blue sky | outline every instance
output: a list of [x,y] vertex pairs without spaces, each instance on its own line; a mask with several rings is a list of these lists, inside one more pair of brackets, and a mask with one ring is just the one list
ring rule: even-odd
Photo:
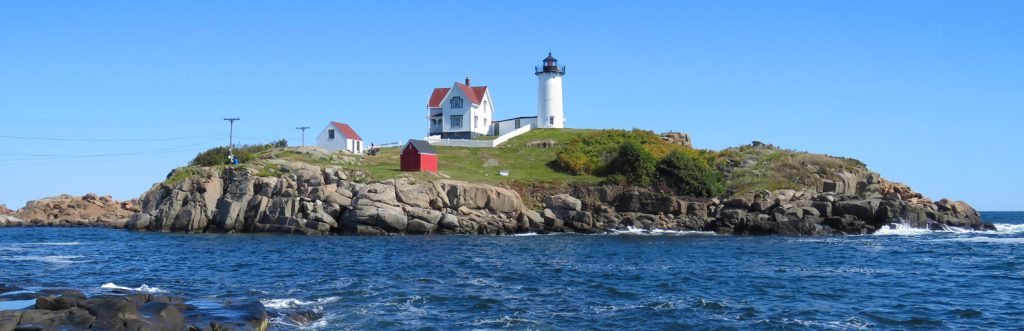
[[330,120],[349,122],[370,143],[394,142],[425,135],[425,104],[431,90],[471,76],[475,85],[490,85],[498,119],[535,113],[536,78],[531,70],[550,50],[567,68],[564,89],[567,125],[576,128],[641,128],[659,132],[674,130],[691,133],[696,147],[720,149],[759,140],[788,148],[858,158],[887,178],[907,183],[927,196],[963,199],[983,210],[1024,210],[1024,199],[1020,199],[1024,103],[1024,1],[829,1],[507,2],[177,1],[6,1],[0,4],[0,136],[72,139],[57,141],[0,138],[0,201],[15,209],[32,199],[64,193],[79,195],[92,192],[133,199],[205,148],[226,144],[227,116],[241,117],[235,128],[240,143],[255,143],[284,137],[297,144],[300,124],[320,131]]

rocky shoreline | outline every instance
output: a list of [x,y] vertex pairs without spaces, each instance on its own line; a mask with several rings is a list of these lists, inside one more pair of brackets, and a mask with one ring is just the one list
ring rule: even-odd
[[274,160],[276,175],[259,175],[259,170],[247,168],[202,168],[174,183],[157,183],[137,200],[122,202],[94,195],[82,197],[63,196],[34,201],[11,215],[0,217],[0,226],[95,226],[159,232],[268,232],[310,235],[469,234],[496,235],[567,232],[600,233],[628,228],[699,231],[741,235],[806,235],[867,234],[893,223],[903,223],[918,228],[944,229],[952,227],[980,230],[994,229],[991,224],[981,222],[979,213],[965,202],[944,199],[934,202],[902,184],[886,181],[876,173],[845,173],[833,178],[820,179],[816,185],[801,190],[785,189],[744,194],[723,200],[686,198],[646,188],[615,185],[538,185],[530,187],[503,187],[423,176],[408,176],[372,182],[358,171],[291,161]]
[[268,312],[260,302],[242,303],[229,303],[219,308],[220,314],[211,314],[189,303],[185,298],[126,291],[122,293],[96,295],[88,297],[80,291],[67,289],[49,289],[34,291],[0,285],[0,307],[16,304],[24,304],[23,308],[0,310],[0,330],[79,330],[83,329],[118,330],[266,330],[268,326]]

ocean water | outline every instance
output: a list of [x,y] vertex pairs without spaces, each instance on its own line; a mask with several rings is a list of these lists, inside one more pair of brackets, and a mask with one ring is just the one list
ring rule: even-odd
[[[872,235],[836,237],[742,237],[694,233],[626,231],[615,235],[540,235],[506,236],[307,237],[275,235],[199,235],[148,233],[86,228],[0,228],[0,283],[30,288],[71,287],[94,293],[127,289],[185,296],[199,307],[227,301],[259,300],[270,309],[273,329],[365,330],[370,329],[846,329],[1021,329],[1024,321],[1024,212],[989,212],[982,217],[998,225],[998,232],[927,231],[898,227]],[[288,318],[296,313],[314,317],[311,321]]]

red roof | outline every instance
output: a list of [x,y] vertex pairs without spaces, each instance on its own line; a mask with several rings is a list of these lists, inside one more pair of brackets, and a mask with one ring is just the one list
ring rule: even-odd
[[450,88],[435,88],[428,102],[428,107],[433,108],[437,108],[441,107],[441,104],[444,98],[449,92]]
[[331,122],[331,125],[338,129],[347,139],[359,140],[361,141],[363,140],[348,124],[336,122]]
[[[456,87],[460,89],[469,99],[471,103],[480,104],[487,90],[487,86],[469,86],[459,83],[455,83]],[[438,108],[442,107],[442,102],[444,98],[450,90],[450,88],[435,88],[428,102],[428,108]]]

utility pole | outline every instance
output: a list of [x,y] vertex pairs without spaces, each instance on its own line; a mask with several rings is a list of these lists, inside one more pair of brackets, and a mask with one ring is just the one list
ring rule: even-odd
[[301,146],[304,146],[304,134],[305,130],[311,128],[307,126],[300,126],[302,127],[297,127],[295,128],[301,130]]
[[230,122],[229,131],[229,144],[228,146],[230,155],[233,155],[233,123],[238,120],[240,120],[240,118],[234,117],[230,118],[225,118],[223,119]]

